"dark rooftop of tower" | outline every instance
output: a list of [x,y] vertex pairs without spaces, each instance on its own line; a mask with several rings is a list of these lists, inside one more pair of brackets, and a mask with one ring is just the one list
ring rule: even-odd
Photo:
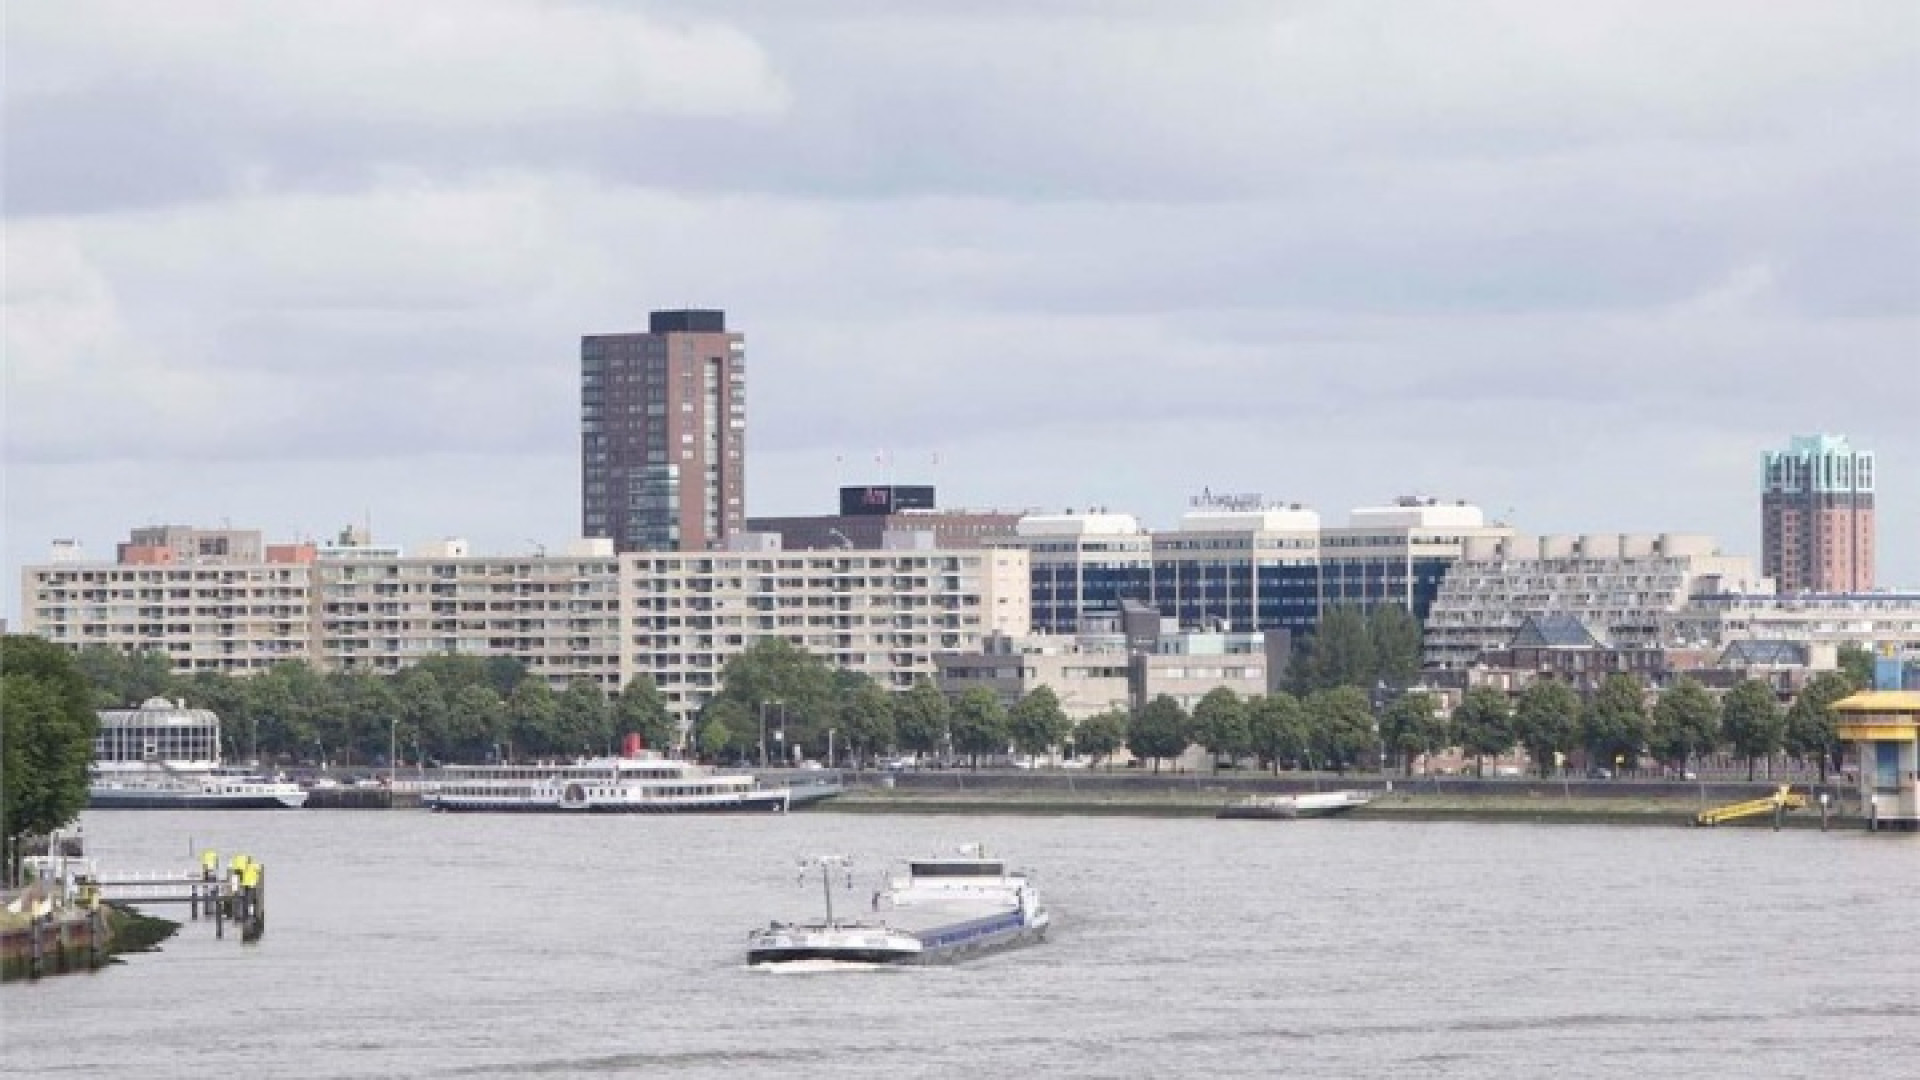
[[679,333],[725,333],[725,314],[723,310],[701,309],[678,309],[652,312],[650,318],[650,332],[654,334]]

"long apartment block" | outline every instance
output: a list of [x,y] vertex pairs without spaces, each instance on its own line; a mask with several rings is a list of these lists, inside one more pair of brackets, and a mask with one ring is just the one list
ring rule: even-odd
[[744,551],[613,554],[602,540],[557,555],[477,556],[451,541],[408,555],[359,543],[254,545],[243,562],[226,555],[145,555],[142,562],[90,562],[69,558],[23,569],[22,630],[74,648],[99,644],[130,652],[163,651],[178,671],[252,672],[291,659],[325,670],[396,671],[438,653],[514,658],[558,687],[583,676],[612,689],[645,672],[681,714],[698,710],[717,690],[725,663],[757,641],[779,638],[894,688],[937,675],[936,653],[976,649],[989,633],[1023,634],[1030,630],[1027,553],[1018,550]]

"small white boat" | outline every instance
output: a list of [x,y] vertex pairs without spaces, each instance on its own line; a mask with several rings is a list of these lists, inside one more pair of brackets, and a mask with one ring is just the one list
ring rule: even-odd
[[748,933],[748,965],[767,970],[817,970],[927,964],[961,959],[991,951],[1043,941],[1052,920],[1029,873],[1010,871],[1001,859],[987,857],[978,845],[964,846],[955,855],[908,861],[904,875],[890,876],[872,896],[868,916],[848,919],[835,917],[833,898],[836,873],[851,887],[852,861],[844,856],[821,856],[802,862],[805,870],[820,870],[826,898],[826,914],[823,920],[795,923],[776,921]]
[[1371,792],[1352,789],[1334,791],[1266,796],[1250,796],[1224,806],[1215,816],[1222,819],[1290,819],[1328,816],[1346,812],[1369,803],[1375,796]]

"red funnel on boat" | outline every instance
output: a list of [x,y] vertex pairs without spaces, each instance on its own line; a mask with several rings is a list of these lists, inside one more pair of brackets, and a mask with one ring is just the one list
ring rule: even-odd
[[622,752],[624,757],[633,758],[639,757],[644,747],[644,741],[639,733],[628,733],[623,737]]

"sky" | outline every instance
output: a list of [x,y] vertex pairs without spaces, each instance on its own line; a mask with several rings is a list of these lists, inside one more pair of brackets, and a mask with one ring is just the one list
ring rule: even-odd
[[1527,532],[1706,532],[1757,560],[1759,455],[1798,434],[1837,432],[1877,454],[1881,583],[1920,586],[1920,4],[1904,3],[1476,3],[752,0],[323,0],[64,0],[6,5],[4,121],[4,615],[18,619],[19,569],[69,537],[103,560],[132,527],[165,523],[262,529],[270,540],[329,537],[352,524],[402,546],[461,536],[480,554],[520,554],[579,534],[579,337],[644,329],[653,308],[720,307],[748,342],[749,515],[829,513],[840,484],[935,482],[947,507],[1107,508],[1168,528],[1202,488],[1309,504],[1330,523],[1408,493],[1470,501]]

